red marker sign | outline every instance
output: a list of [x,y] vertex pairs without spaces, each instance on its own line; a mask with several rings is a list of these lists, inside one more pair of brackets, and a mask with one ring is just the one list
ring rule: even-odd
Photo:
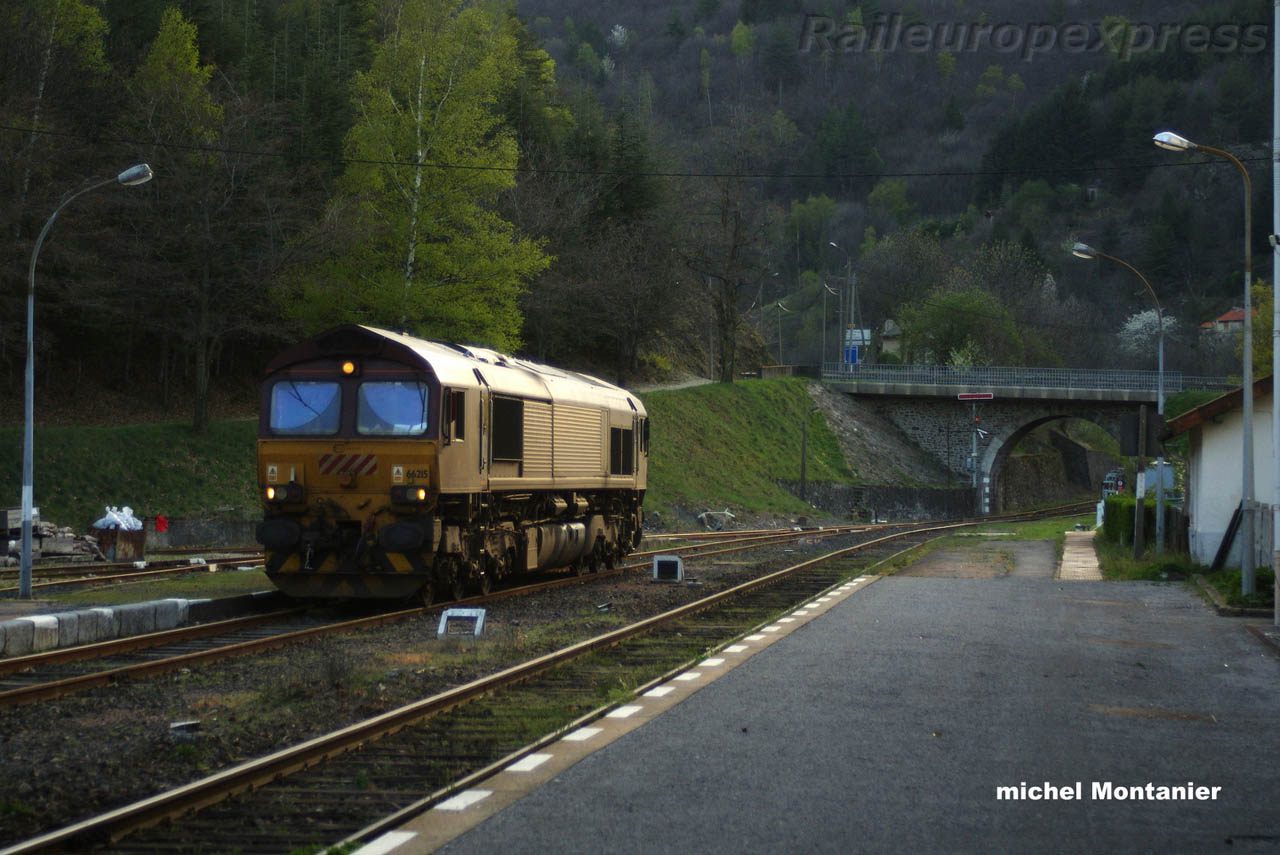
[[958,400],[964,401],[979,400],[992,400],[994,396],[992,392],[971,392],[969,393],[959,393],[957,396]]

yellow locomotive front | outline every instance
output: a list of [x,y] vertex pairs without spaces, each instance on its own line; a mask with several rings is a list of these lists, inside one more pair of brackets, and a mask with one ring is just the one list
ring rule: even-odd
[[269,579],[286,594],[299,597],[402,598],[430,592],[431,562],[438,525],[432,513],[439,494],[438,470],[440,387],[429,369],[385,348],[370,348],[369,338],[339,332],[285,352],[270,365],[262,387],[256,467],[266,516],[258,528]]

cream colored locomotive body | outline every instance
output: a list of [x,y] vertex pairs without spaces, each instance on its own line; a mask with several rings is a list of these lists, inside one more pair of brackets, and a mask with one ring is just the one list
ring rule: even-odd
[[648,448],[647,413],[638,398],[605,381],[480,349],[443,344],[369,327],[345,325],[286,350],[269,365],[263,388],[257,468],[267,514],[258,532],[267,554],[267,573],[278,587],[294,596],[428,598],[442,589],[458,597],[469,588],[484,591],[497,579],[519,572],[565,566],[584,572],[612,564],[640,542]]

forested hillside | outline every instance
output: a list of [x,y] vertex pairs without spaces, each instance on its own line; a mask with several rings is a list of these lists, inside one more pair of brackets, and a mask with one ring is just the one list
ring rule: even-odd
[[911,3],[822,0],[521,0],[514,6],[477,0],[10,0],[0,6],[0,170],[5,183],[0,222],[8,238],[0,295],[3,402],[20,399],[28,265],[36,236],[63,196],[145,160],[157,177],[141,187],[105,186],[71,202],[50,232],[37,264],[37,388],[129,390],[192,407],[197,427],[207,420],[211,388],[248,386],[266,354],[292,338],[338,322],[363,322],[511,350],[629,382],[683,369],[728,381],[764,363],[834,360],[840,318],[879,331],[890,318],[903,330],[903,359],[952,363],[1154,367],[1150,297],[1125,269],[1069,256],[1075,239],[1131,262],[1151,279],[1169,321],[1169,367],[1199,374],[1231,371],[1235,343],[1199,334],[1198,325],[1241,303],[1241,177],[1221,159],[1156,150],[1150,136],[1165,129],[1235,153],[1253,173],[1254,251],[1260,275],[1270,276],[1270,2],[1249,0],[1208,3],[922,0]]

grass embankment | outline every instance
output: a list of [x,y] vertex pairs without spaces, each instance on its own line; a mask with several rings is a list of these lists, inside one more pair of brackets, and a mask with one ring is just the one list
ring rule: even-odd
[[802,423],[807,424],[807,478],[809,482],[854,482],[837,441],[820,413],[812,412],[814,405],[807,391],[808,381],[797,379],[743,381],[730,385],[714,384],[684,390],[652,392],[642,396],[651,420],[651,453],[646,510],[664,514],[676,505],[693,512],[727,507],[748,512],[804,513],[807,506],[778,483],[800,481]]
[[[727,507],[750,512],[803,513],[806,506],[777,482],[799,480],[802,419],[808,421],[807,473],[809,481],[852,481],[836,439],[819,413],[810,413],[813,405],[803,380],[767,380],[650,393],[643,397],[651,418],[651,458],[647,510],[667,514],[676,503],[693,512]],[[195,436],[186,424],[152,424],[109,427],[36,427],[34,498],[44,520],[84,531],[110,505],[132,507],[138,516],[253,519],[260,515],[254,476],[254,420],[213,421],[207,436]],[[3,428],[0,439],[0,506],[18,506],[21,495],[21,428]]]
[[[206,436],[196,436],[187,424],[151,424],[110,427],[37,427],[34,436],[34,500],[43,520],[83,531],[102,515],[105,505],[130,506],[138,516],[251,519],[261,514],[257,497],[254,467],[255,420],[213,421]],[[0,433],[0,505],[17,507],[21,500],[22,429],[5,427]]]

